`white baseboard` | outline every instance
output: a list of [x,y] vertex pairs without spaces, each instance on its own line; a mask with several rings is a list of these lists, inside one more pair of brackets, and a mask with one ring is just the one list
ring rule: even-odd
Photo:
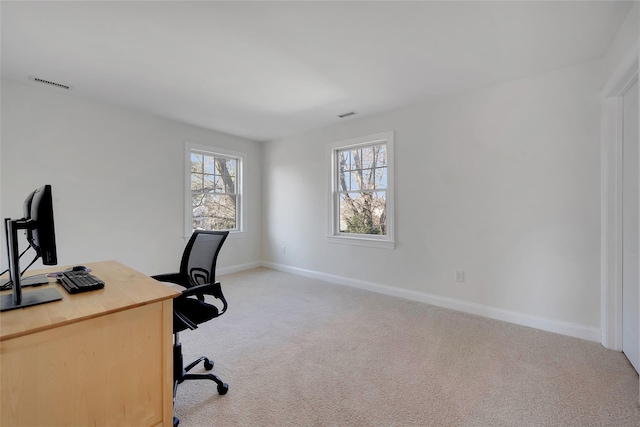
[[242,264],[226,267],[216,268],[216,275],[219,276],[230,274],[242,271],[260,267],[264,264],[259,261],[254,262]]
[[276,270],[347,286],[420,302],[440,307],[446,308],[529,327],[595,342],[601,342],[601,329],[572,323],[541,318],[526,314],[450,298],[438,296],[421,292],[408,290],[356,279],[352,279],[340,276],[268,262],[261,262],[262,266]]

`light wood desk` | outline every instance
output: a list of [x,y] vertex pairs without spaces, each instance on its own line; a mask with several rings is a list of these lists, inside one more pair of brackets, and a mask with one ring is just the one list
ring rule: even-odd
[[[105,281],[105,289],[70,295],[58,283],[43,286],[57,286],[63,300],[0,313],[0,420],[2,426],[173,426],[172,398],[173,388],[172,343],[172,300],[179,292],[115,261],[86,264],[94,275]],[[27,275],[61,270],[65,267],[53,268],[31,272]],[[27,287],[22,290],[26,293],[38,288]]]

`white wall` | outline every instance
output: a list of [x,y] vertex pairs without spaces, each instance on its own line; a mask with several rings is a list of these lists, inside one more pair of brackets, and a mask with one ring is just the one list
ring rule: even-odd
[[[54,89],[36,87],[3,80],[1,98],[1,211],[2,217],[22,217],[22,202],[31,190],[49,183],[53,189],[58,256],[60,265],[79,264],[108,259],[116,259],[146,274],[177,271],[184,244],[184,142],[188,141],[247,153],[246,177],[247,237],[227,240],[219,258],[219,269],[259,263],[261,199],[260,189],[261,147],[255,142],[118,108],[91,102]],[[1,263],[6,269],[6,249],[3,232]],[[33,257],[30,250],[23,259]]]
[[640,2],[635,1],[626,16],[616,36],[605,53],[604,58],[604,65],[605,81],[608,81],[619,67],[622,62],[628,57],[631,50],[637,52],[640,47],[638,43],[640,36]]
[[[263,259],[272,266],[297,269],[358,283],[387,286],[408,291],[407,295],[425,294],[508,313],[512,321],[520,315],[539,320],[537,327],[548,320],[557,324],[584,326],[589,339],[599,340],[599,243],[600,233],[599,94],[602,87],[602,61],[595,61],[539,76],[445,97],[438,100],[384,114],[347,121],[328,128],[266,143],[263,150]],[[325,161],[326,143],[389,130],[395,130],[397,249],[391,250],[331,244],[326,241],[327,165]],[[454,270],[466,271],[466,283],[454,282]]]

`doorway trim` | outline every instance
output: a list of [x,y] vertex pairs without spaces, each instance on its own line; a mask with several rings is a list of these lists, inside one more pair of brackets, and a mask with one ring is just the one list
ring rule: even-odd
[[623,95],[638,79],[638,47],[637,43],[620,64],[607,83],[602,93],[601,144],[601,317],[602,345],[607,348],[622,352],[622,181]]

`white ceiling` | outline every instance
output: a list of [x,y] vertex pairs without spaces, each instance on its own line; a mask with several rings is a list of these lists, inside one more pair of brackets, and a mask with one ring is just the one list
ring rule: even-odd
[[337,115],[354,110],[359,117],[400,107],[435,95],[479,87],[550,71],[602,56],[616,34],[632,3],[616,1],[520,2],[400,2],[396,1],[356,2],[164,2],[0,2],[2,77],[30,84],[29,75],[71,86],[72,94],[260,141],[269,140],[351,119],[338,119]]

